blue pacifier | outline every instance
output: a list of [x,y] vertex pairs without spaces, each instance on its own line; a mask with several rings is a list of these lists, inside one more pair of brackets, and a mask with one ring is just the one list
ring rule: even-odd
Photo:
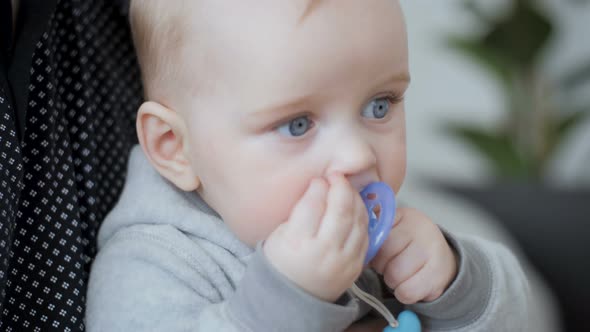
[[[365,265],[372,260],[379,250],[393,227],[395,219],[396,204],[395,195],[392,189],[385,182],[376,182],[370,184],[361,191],[360,194],[367,209],[369,217],[369,224],[368,228],[369,242],[368,250],[365,259]],[[383,304],[379,302],[375,303],[370,299],[370,295],[365,293],[357,287],[353,286],[352,290],[360,298],[364,300],[384,315],[392,325],[387,326],[383,332],[421,332],[421,324],[416,314],[407,310],[400,313],[396,321],[392,314],[387,310]],[[375,301],[379,300],[373,298]]]
[[365,187],[360,193],[369,215],[369,227],[368,231],[369,237],[369,244],[367,253],[365,259],[365,265],[374,258],[393,227],[396,208],[395,194],[389,186],[383,182],[374,182]]

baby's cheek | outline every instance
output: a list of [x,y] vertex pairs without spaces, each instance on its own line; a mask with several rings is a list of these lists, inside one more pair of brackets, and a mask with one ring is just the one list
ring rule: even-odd
[[288,220],[290,213],[289,205],[281,195],[275,195],[274,197],[270,196],[266,197],[257,196],[261,200],[255,200],[243,201],[240,207],[236,207],[232,216],[227,218],[232,220],[228,223],[231,229],[241,241],[253,247],[259,242],[264,240],[282,223]]
[[390,185],[394,190],[397,194],[399,192],[404,181],[406,173],[406,162],[398,164],[395,168],[394,168],[392,176],[392,182]]
[[382,180],[384,181],[397,193],[400,189],[404,181],[406,173],[406,154],[405,145],[399,144],[398,145],[389,147],[388,151],[383,153],[383,157],[380,160],[379,170]]

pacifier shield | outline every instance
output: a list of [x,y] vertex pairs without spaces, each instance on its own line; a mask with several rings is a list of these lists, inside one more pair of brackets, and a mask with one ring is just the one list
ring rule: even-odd
[[374,182],[365,187],[360,194],[367,209],[369,217],[369,244],[365,260],[365,264],[372,260],[379,250],[393,226],[396,208],[395,194],[391,188],[384,182]]

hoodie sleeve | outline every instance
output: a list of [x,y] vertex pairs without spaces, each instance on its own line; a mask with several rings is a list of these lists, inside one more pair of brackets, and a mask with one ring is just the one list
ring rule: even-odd
[[445,232],[446,238],[459,255],[459,267],[457,277],[443,295],[433,302],[415,304],[408,308],[419,314],[423,325],[426,331],[455,331],[459,332],[496,331],[526,331],[527,308],[529,287],[527,279],[519,263],[514,255],[502,245],[474,237],[456,238]]
[[263,331],[342,331],[367,310],[361,306],[358,300],[345,295],[336,303],[323,302],[300,289],[286,279],[270,265],[261,251],[257,250],[249,260],[243,277],[236,286],[235,292],[228,294],[219,294],[219,290],[206,280],[212,276],[203,276],[193,264],[185,264],[182,257],[172,252],[170,248],[145,234],[128,232],[113,237],[101,250],[93,263],[87,295],[86,327],[88,332],[103,331],[222,331],[226,332]]

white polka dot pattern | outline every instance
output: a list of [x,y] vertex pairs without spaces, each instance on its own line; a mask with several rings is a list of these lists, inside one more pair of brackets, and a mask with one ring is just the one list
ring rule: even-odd
[[8,102],[6,91],[0,87],[0,192],[0,232],[0,295],[3,300],[6,294],[5,287],[6,285],[8,265],[15,224],[14,222],[9,222],[16,219],[17,201],[18,194],[22,188],[22,183],[21,181],[23,168],[19,145],[15,130],[15,125],[13,117],[11,116],[12,108]]
[[2,291],[0,331],[83,331],[85,289],[91,260],[95,253],[96,234],[100,223],[116,201],[123,185],[129,149],[136,141],[134,129],[134,116],[141,99],[141,86],[126,21],[109,1],[65,1],[59,1],[46,31],[37,43],[31,66],[28,104],[23,142],[20,148],[14,130],[15,126],[12,109],[0,90],[0,219],[0,284]]

